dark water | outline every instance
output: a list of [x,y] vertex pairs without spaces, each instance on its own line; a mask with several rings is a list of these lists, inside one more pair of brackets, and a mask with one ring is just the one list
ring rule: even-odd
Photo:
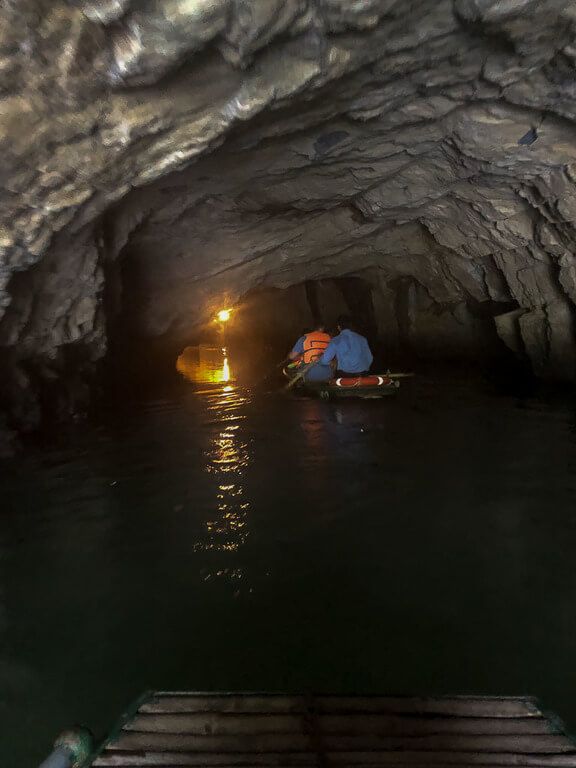
[[575,414],[571,402],[497,395],[487,385],[472,381],[416,380],[404,387],[397,401],[328,403],[287,398],[237,386],[216,352],[190,357],[182,370],[205,383],[177,386],[171,395],[107,415],[101,427],[88,427],[66,447],[37,451],[3,466],[0,484],[0,765],[18,768],[35,765],[59,730],[81,720],[101,735],[129,702],[147,689],[338,691],[344,692],[534,694],[576,727],[576,461]]

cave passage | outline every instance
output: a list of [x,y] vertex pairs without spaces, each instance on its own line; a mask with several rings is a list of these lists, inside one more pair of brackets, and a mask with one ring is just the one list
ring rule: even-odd
[[[497,333],[493,317],[518,308],[514,303],[465,301],[455,305],[436,302],[418,281],[406,278],[382,285],[373,271],[368,270],[363,274],[304,281],[285,288],[262,288],[248,291],[232,304],[226,292],[208,296],[203,314],[199,318],[193,307],[178,332],[167,333],[155,338],[138,332],[138,313],[133,305],[116,323],[117,331],[110,335],[109,370],[123,385],[124,392],[129,391],[138,380],[147,390],[171,378],[176,358],[176,369],[191,381],[222,381],[222,360],[235,359],[236,375],[244,385],[258,383],[267,372],[286,357],[296,340],[320,321],[333,336],[337,333],[337,319],[342,316],[350,317],[357,331],[366,336],[374,355],[373,371],[403,370],[420,372],[466,370],[474,377],[489,372],[503,379],[511,375],[516,383],[524,375],[530,376],[529,367],[507,347]],[[124,267],[125,291],[135,286],[134,265]],[[202,362],[190,364],[200,348],[204,350]],[[113,387],[114,396],[124,396]]]
[[[573,1],[553,0],[23,0],[0,3],[0,700],[0,764],[16,768],[37,765],[62,727],[84,721],[100,736],[144,689],[372,692],[419,694],[534,694],[576,729],[576,705],[569,673],[576,664],[575,486],[576,442],[573,391],[576,375],[576,14]],[[283,391],[279,365],[303,331],[321,319],[331,328],[342,313],[352,315],[374,350],[374,371],[413,373],[387,401],[326,402]]]

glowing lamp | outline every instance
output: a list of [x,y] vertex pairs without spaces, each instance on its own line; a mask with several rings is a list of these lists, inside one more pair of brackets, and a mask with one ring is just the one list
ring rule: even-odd
[[231,316],[231,310],[229,309],[223,309],[218,312],[216,316],[217,320],[222,323],[225,323],[229,321]]

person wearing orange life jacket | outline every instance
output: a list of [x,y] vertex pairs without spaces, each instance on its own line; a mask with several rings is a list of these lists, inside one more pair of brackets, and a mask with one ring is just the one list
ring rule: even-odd
[[[325,328],[322,323],[318,323],[312,331],[306,333],[300,337],[289,354],[290,361],[300,359],[303,365],[308,365],[321,358],[324,352],[327,348],[331,340],[330,335],[325,332]],[[328,381],[332,376],[332,370],[331,366],[317,363],[308,370],[304,377],[306,381],[315,382]]]

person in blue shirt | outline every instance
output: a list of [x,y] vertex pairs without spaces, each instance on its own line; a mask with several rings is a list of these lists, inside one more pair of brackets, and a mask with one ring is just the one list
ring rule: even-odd
[[373,362],[373,356],[367,341],[365,337],[352,330],[350,317],[343,316],[338,319],[339,334],[333,338],[324,352],[319,362],[323,366],[331,365],[336,360],[336,377],[340,376],[344,377],[351,375],[357,376],[368,372]]
[[[320,358],[329,345],[331,338],[326,332],[323,324],[318,323],[313,330],[304,333],[298,340],[289,354],[289,358],[294,361],[298,359],[302,365],[309,365]],[[319,382],[328,381],[332,376],[332,368],[328,365],[322,365],[318,362],[309,369],[304,375],[305,380],[311,382]]]

